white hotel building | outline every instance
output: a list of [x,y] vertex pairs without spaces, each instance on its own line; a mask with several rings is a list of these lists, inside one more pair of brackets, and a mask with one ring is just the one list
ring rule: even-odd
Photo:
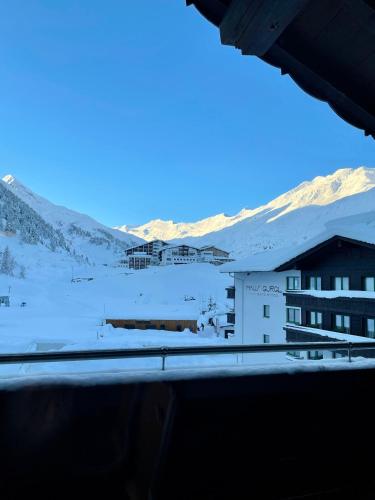
[[120,265],[125,265],[131,269],[138,270],[147,268],[151,266],[158,266],[200,263],[209,263],[215,265],[220,265],[231,261],[230,253],[213,246],[206,246],[202,248],[198,248],[183,244],[177,245],[172,245],[160,240],[155,240],[133,247],[127,248],[125,258],[120,261]]
[[264,271],[240,272],[234,273],[235,291],[235,334],[236,342],[247,344],[272,343],[283,343],[287,340],[284,328],[286,315],[286,302],[284,294],[289,287],[299,287],[300,279],[300,271],[271,272]]

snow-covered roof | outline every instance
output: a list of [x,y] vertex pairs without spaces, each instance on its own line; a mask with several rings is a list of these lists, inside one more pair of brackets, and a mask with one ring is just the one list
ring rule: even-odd
[[371,291],[349,290],[301,290],[295,292],[291,291],[287,293],[299,295],[300,294],[307,295],[319,298],[334,299],[340,298],[361,299],[375,299],[375,292]]
[[221,251],[228,253],[231,253],[229,252],[228,251],[218,247],[219,246],[213,245],[206,245],[201,247],[200,246],[200,250],[203,250],[211,248]]
[[286,264],[290,261],[313,249],[317,246],[324,243],[330,239],[335,237],[353,240],[359,243],[375,245],[375,234],[371,231],[366,231],[366,227],[341,227],[339,233],[334,226],[333,226],[315,237],[308,240],[302,244],[274,250],[270,250],[254,254],[246,258],[223,265],[220,271],[226,273],[232,272],[269,271],[276,271],[282,266]]
[[375,342],[375,339],[370,338],[357,335],[349,334],[342,333],[329,330],[325,330],[312,327],[308,327],[300,325],[296,325],[287,324],[286,327],[287,330],[293,330],[299,332],[313,333],[322,337],[322,342],[327,341],[326,337],[332,338],[338,341],[350,342],[361,343],[371,343]]
[[190,245],[182,244],[178,244],[180,245],[168,245],[163,248],[160,250],[161,252],[172,249],[177,248],[185,247],[190,248],[194,250],[199,251],[199,249]]
[[182,305],[179,307],[174,307],[159,305],[139,305],[125,306],[122,308],[114,308],[107,310],[105,315],[107,319],[138,320],[144,321],[151,320],[196,320],[199,314],[195,305],[188,304],[190,305]]

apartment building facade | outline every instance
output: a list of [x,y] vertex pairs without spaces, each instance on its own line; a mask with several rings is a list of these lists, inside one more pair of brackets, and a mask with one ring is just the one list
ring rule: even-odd
[[[270,252],[247,259],[244,263],[238,262],[225,266],[224,272],[233,272],[236,299],[235,304],[235,333],[238,341],[245,343],[312,342],[358,338],[375,339],[375,243],[338,235],[324,238],[320,237],[294,250],[285,252]],[[316,357],[323,357],[318,352]]]

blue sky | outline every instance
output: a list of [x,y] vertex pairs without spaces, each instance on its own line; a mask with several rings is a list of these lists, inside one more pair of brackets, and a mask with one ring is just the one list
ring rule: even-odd
[[375,166],[375,142],[341,120],[326,105],[308,96],[287,77],[281,77],[279,71],[254,58],[241,56],[237,50],[220,45],[218,32],[192,8],[185,7],[185,0],[63,0],[14,0],[2,4],[0,11],[0,172],[13,174],[33,190],[55,202],[88,214],[109,225],[142,223],[152,218],[194,220],[221,212],[232,214],[244,207],[254,207],[317,175],[325,175],[341,167],[362,165]]

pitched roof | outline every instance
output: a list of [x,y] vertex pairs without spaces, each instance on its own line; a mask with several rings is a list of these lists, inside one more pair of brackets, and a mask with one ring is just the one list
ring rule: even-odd
[[241,50],[244,55],[256,55],[266,62],[279,68],[282,74],[288,74],[304,91],[320,100],[327,102],[330,106],[341,118],[375,138],[375,54],[374,50],[375,30],[375,0],[339,0],[332,2],[325,0],[300,0],[279,2],[265,0],[187,0],[188,5],[193,4],[210,21],[220,28],[222,44],[232,45]]
[[258,253],[241,260],[235,261],[222,266],[221,271],[225,273],[236,272],[249,272],[284,271],[293,268],[297,262],[305,258],[336,240],[341,240],[375,249],[375,236],[357,233],[359,239],[355,237],[355,231],[349,231],[345,234],[335,234],[330,231],[326,231],[298,246],[293,246],[275,250],[270,250]]

